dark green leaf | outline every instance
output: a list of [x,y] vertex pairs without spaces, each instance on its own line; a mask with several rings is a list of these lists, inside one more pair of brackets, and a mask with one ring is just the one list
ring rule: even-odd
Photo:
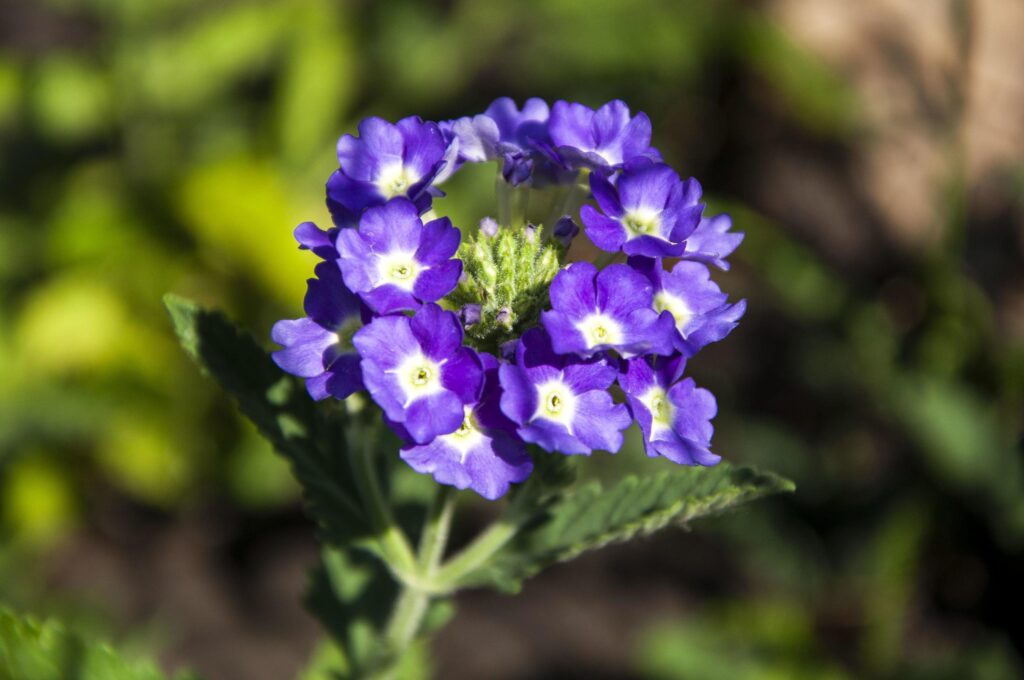
[[644,478],[629,476],[606,490],[597,482],[589,483],[569,493],[551,505],[543,519],[520,532],[515,539],[503,548],[490,563],[467,575],[461,585],[491,585],[507,591],[517,591],[522,580],[557,562],[569,560],[586,551],[651,533],[670,525],[679,526],[769,494],[792,491],[794,484],[773,474],[722,464],[713,468],[680,468]]
[[313,402],[299,381],[283,373],[250,335],[238,329],[220,314],[203,309],[194,303],[169,294],[164,301],[183,347],[216,381],[236,399],[241,410],[289,461],[301,484],[310,513],[321,527],[325,541],[339,545],[371,535],[372,530],[357,501],[358,493],[353,484],[346,454],[346,419],[340,410],[328,413]]

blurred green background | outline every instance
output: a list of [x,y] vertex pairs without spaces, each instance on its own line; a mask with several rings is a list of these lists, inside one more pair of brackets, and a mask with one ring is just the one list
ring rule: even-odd
[[[1024,570],[1024,108],[1023,6],[1014,0],[764,0],[760,2],[524,0],[205,2],[197,0],[4,0],[0,13],[0,601],[40,615],[55,615],[214,678],[290,678],[314,647],[317,629],[297,604],[315,547],[287,469],[177,347],[159,298],[172,290],[222,308],[263,339],[275,319],[298,316],[313,257],[296,249],[290,230],[303,219],[327,224],[322,185],[335,166],[334,141],[366,115],[445,119],[480,111],[496,96],[563,98],[595,105],[617,97],[652,116],[656,144],[682,173],[700,178],[714,211],[728,210],[747,237],[722,287],[749,302],[749,315],[729,340],[702,352],[689,369],[720,400],[715,448],[729,460],[760,465],[795,479],[799,492],[697,527],[599,553],[541,576],[516,599],[476,592],[459,598],[460,614],[435,642],[432,667],[443,678],[1016,678],[1024,676],[1024,632],[1012,594]],[[489,176],[446,206],[454,216],[487,214]],[[650,465],[634,447],[614,459],[589,461],[600,475]],[[479,503],[458,533],[468,535],[490,512]]]

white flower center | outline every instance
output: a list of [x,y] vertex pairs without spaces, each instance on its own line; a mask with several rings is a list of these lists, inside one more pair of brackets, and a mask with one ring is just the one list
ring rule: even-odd
[[383,168],[377,178],[376,184],[382,195],[389,199],[398,196],[405,196],[408,190],[419,178],[411,175],[405,166],[400,163],[396,163]]
[[441,383],[441,367],[444,362],[440,364],[420,353],[408,356],[398,367],[387,372],[396,375],[398,382],[404,393],[406,406],[417,400],[437,393],[443,390]]
[[472,407],[466,406],[465,411],[464,420],[458,429],[454,432],[444,436],[445,443],[456,449],[460,455],[460,462],[465,462],[466,457],[471,450],[479,445],[485,436],[480,430],[473,412]]
[[661,223],[660,216],[660,212],[648,209],[639,209],[625,213],[621,221],[625,228],[630,239],[645,235],[660,236],[660,229]]
[[378,280],[384,283],[390,283],[410,292],[413,288],[419,271],[420,265],[415,259],[414,253],[406,252],[395,252],[378,256]]
[[586,317],[577,323],[577,328],[583,335],[590,349],[600,346],[616,345],[622,343],[622,329],[618,322],[603,313],[594,313]]
[[659,386],[655,385],[638,398],[650,412],[652,417],[651,440],[657,439],[661,433],[672,430],[672,423],[675,413],[675,406],[671,403],[665,390]]
[[685,336],[684,329],[693,317],[693,312],[684,300],[663,290],[655,294],[653,300],[653,305],[656,311],[660,313],[667,310],[671,313],[675,320],[677,329]]
[[576,408],[576,396],[568,385],[559,378],[537,386],[538,398],[538,407],[533,419],[541,418],[561,424],[567,428],[571,434]]

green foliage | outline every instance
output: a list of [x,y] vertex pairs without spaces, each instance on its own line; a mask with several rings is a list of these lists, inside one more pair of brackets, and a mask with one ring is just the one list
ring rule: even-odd
[[738,601],[724,607],[697,612],[686,620],[664,622],[651,627],[640,635],[636,651],[636,666],[642,677],[652,680],[716,680],[727,677],[733,680],[848,680],[852,677],[839,666],[814,656],[815,624],[798,602],[763,600],[743,603]]
[[580,554],[609,544],[647,535],[669,526],[685,526],[691,521],[714,514],[770,494],[794,491],[792,483],[775,475],[746,468],[737,468],[724,463],[712,468],[677,468],[647,477],[629,476],[607,489],[595,481],[573,490],[551,504],[540,521],[525,528],[490,561],[464,577],[463,585],[491,585],[507,591],[516,591],[523,580],[551,564],[572,559]]
[[[163,680],[167,677],[149,661],[128,661],[108,645],[91,640],[53,621],[40,623],[30,618],[19,616],[4,608],[0,608],[0,680],[67,680],[71,678],[78,680]],[[183,673],[176,676],[177,680],[199,680],[194,675]]]
[[280,371],[267,354],[249,335],[241,332],[220,314],[203,310],[197,305],[180,297],[167,295],[165,302],[183,347],[216,381],[236,399],[241,410],[289,461],[296,476],[302,485],[311,514],[319,523],[327,542],[341,546],[369,535],[371,528],[360,506],[345,452],[354,424],[340,408],[327,413],[317,409],[300,382]]

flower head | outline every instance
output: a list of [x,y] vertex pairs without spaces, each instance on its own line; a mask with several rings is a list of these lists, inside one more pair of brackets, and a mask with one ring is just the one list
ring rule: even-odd
[[581,216],[589,238],[601,249],[612,252],[623,251],[628,255],[643,255],[651,257],[677,257],[683,254],[687,246],[684,241],[698,225],[704,205],[698,202],[702,192],[699,184],[694,178],[683,182],[669,166],[658,163],[645,163],[626,168],[615,185],[594,172],[590,177],[591,190],[601,211],[587,205],[582,207]]
[[679,380],[685,365],[685,358],[677,356],[669,358],[659,357],[652,362],[645,358],[636,358],[628,361],[619,377],[619,383],[626,395],[631,414],[640,426],[647,456],[661,456],[680,464],[714,466],[721,459],[709,450],[713,429],[710,422],[718,412],[714,396],[705,389],[697,388],[691,378]]
[[550,287],[551,310],[542,313],[542,323],[550,336],[554,350],[560,354],[573,353],[586,357],[605,350],[616,350],[627,356],[644,353],[667,354],[672,352],[672,319],[653,310],[652,283],[625,264],[613,264],[599,272],[595,266],[587,262],[578,262],[570,265],[556,276]]
[[615,368],[602,359],[583,359],[573,355],[557,355],[552,349],[550,339],[542,329],[534,328],[524,334],[516,350],[515,364],[506,363],[499,368],[499,377],[503,391],[500,404],[502,412],[517,425],[517,434],[525,441],[536,444],[547,450],[570,454],[589,454],[595,449],[616,452],[622,445],[622,432],[631,422],[624,405],[614,403],[608,389],[615,380]]
[[494,356],[484,353],[479,355],[485,370],[482,397],[474,404],[465,406],[463,423],[454,432],[439,436],[426,444],[412,445],[402,449],[401,457],[416,471],[433,475],[436,481],[462,489],[471,488],[485,498],[493,500],[505,494],[511,484],[523,481],[532,473],[533,463],[526,451],[524,442],[515,435],[515,425],[500,410],[501,387],[498,378],[498,361]]
[[455,315],[433,304],[425,304],[411,317],[396,315],[378,317],[354,335],[353,342],[362,359],[363,380],[372,397],[382,408],[389,419],[404,426],[412,440],[418,443],[426,443],[438,436],[455,432],[464,421],[466,406],[474,404],[480,399],[483,382],[483,369],[480,359],[474,351],[462,345],[463,332]]
[[736,327],[746,308],[745,300],[731,305],[727,303],[727,297],[710,278],[708,268],[699,262],[679,261],[670,272],[663,271],[661,260],[639,257],[629,259],[630,266],[647,277],[653,286],[653,308],[660,313],[669,312],[674,320],[673,344],[676,350],[690,357],[706,345],[723,339]]
[[360,219],[358,229],[343,229],[337,237],[338,260],[346,285],[360,296],[376,313],[387,314],[404,310],[416,310],[422,302],[435,302],[456,288],[462,269],[462,261],[452,258],[459,246],[460,233],[446,217],[423,224],[415,206],[406,199],[396,198],[383,205],[366,210]]
[[621,167],[626,163],[637,158],[660,159],[658,152],[650,146],[651,136],[651,123],[646,114],[641,113],[631,118],[628,106],[620,100],[615,100],[604,105],[595,111],[582,104],[557,101],[552,108],[549,123],[550,141],[561,157],[573,167],[588,167],[605,172]]
[[352,336],[363,324],[364,314],[359,299],[344,286],[339,269],[331,262],[321,262],[315,269],[317,277],[308,280],[304,308],[307,316],[296,320],[283,320],[276,323],[272,330],[272,339],[284,348],[271,354],[275,363],[288,373],[305,378],[308,392],[315,399],[320,400],[330,396],[343,400],[363,387],[359,359],[352,344]]
[[[682,180],[651,145],[651,120],[616,99],[594,110],[581,104],[528,99],[521,108],[510,98],[498,98],[481,114],[433,124],[411,116],[394,124],[374,117],[360,123],[358,136],[344,135],[337,146],[340,167],[327,182],[327,200],[335,225],[326,231],[307,221],[294,230],[299,246],[321,258],[306,298],[306,318],[277,322],[272,335],[283,346],[273,357],[283,369],[305,378],[312,396],[342,398],[365,387],[385,422],[406,442],[398,455],[415,470],[493,500],[530,475],[537,455],[528,446],[566,455],[619,450],[629,422],[638,421],[647,453],[685,464],[713,465],[719,458],[710,451],[715,399],[682,375],[687,358],[730,332],[745,311],[744,301],[732,305],[709,276],[708,265],[727,269],[726,259],[742,240],[726,215],[702,219],[701,187],[695,179]],[[464,235],[446,217],[423,220],[444,206],[431,204],[438,183],[467,163],[498,162],[494,212]],[[591,242],[606,252],[598,265],[576,260],[587,251],[574,246],[582,224]],[[664,258],[679,258],[666,272]],[[622,252],[627,264],[610,263]]]
[[432,196],[429,190],[432,183],[441,181],[455,151],[446,140],[437,124],[423,121],[418,117],[407,117],[394,124],[372,116],[359,124],[359,136],[345,135],[338,140],[337,151],[340,168],[332,174],[327,183],[328,206],[338,226],[351,226],[357,222],[361,212],[367,208],[382,204],[395,197],[409,198],[421,212],[429,208]]

